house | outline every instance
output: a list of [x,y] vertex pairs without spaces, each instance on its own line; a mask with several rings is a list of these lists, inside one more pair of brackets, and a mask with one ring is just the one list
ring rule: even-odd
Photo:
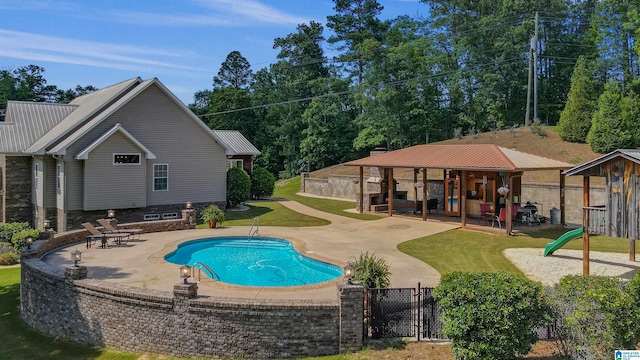
[[[602,234],[613,237],[629,239],[629,261],[635,261],[635,241],[640,238],[640,149],[619,149],[572,168],[564,172],[568,176],[583,175],[583,275],[589,275],[589,242],[590,234]],[[590,177],[605,177],[606,193],[604,204],[592,204],[590,197]]]
[[179,213],[188,201],[198,206],[210,204],[225,205],[226,193],[227,144],[213,132],[156,78],[145,80],[134,78],[77,98],[67,104],[8,101],[5,121],[0,123],[0,222],[28,221],[39,229],[47,218],[56,230],[61,231],[80,227],[81,222],[105,217],[109,208],[115,210],[119,221],[142,221],[145,214]]
[[227,157],[227,169],[234,167],[239,167],[244,169],[247,174],[251,174],[253,170],[253,161],[257,155],[261,154],[259,150],[250,142],[237,130],[213,130],[213,132],[225,145],[227,149],[226,153]]

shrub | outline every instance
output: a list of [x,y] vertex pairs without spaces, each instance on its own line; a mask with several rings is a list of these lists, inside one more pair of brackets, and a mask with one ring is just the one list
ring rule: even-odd
[[13,223],[8,223],[0,226],[0,242],[5,242],[10,243],[14,234],[18,232],[29,228],[29,224],[26,222],[15,222]]
[[542,125],[539,119],[536,119],[532,124],[530,128],[531,132],[534,134],[538,135],[538,136],[543,138],[547,136],[547,134]]
[[235,206],[249,199],[251,195],[251,180],[245,171],[240,168],[236,167],[228,170],[227,175],[227,201],[231,207]]
[[553,308],[559,330],[560,344],[559,350],[566,351],[565,355],[575,359],[607,358],[617,349],[635,349],[636,344],[640,341],[640,291],[640,278],[637,277],[627,283],[621,280],[602,276],[588,276],[570,275],[562,278],[552,290],[548,291],[550,303]]
[[378,257],[374,254],[369,255],[369,251],[363,254],[361,253],[359,257],[353,264],[355,268],[355,273],[353,280],[361,282],[366,288],[389,288],[391,272],[388,263],[383,259]]
[[455,272],[443,276],[439,285],[435,288],[433,295],[440,302],[444,334],[452,340],[452,348],[456,358],[469,360],[482,359],[514,359],[517,354],[526,355],[538,338],[533,329],[546,318],[549,310],[543,295],[543,289],[541,285],[520,275],[501,272],[493,273],[471,273]]
[[4,253],[0,255],[0,265],[6,266],[7,265],[13,265],[18,263],[19,261],[19,256],[12,252],[7,252],[9,253]]
[[13,245],[15,253],[19,254],[23,247],[26,246],[26,237],[30,235],[35,239],[37,239],[39,235],[40,231],[32,229],[25,229],[15,233],[12,237],[11,241]]
[[272,196],[275,188],[275,178],[267,169],[259,167],[255,169],[251,177],[251,198],[256,199],[260,199]]

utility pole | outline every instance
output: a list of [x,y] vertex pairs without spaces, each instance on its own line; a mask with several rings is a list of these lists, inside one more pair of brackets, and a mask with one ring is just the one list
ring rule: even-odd
[[531,96],[532,69],[533,57],[532,53],[535,45],[534,38],[531,38],[530,42],[529,57],[528,81],[527,90],[526,108],[525,121],[525,126],[530,126],[531,123],[530,118]]
[[538,72],[537,68],[538,60],[538,53],[537,48],[538,42],[539,20],[539,16],[537,11],[535,17],[535,26],[533,54],[534,54],[534,61],[533,66],[534,70],[533,74],[534,78],[534,115],[533,117],[534,121],[538,120]]

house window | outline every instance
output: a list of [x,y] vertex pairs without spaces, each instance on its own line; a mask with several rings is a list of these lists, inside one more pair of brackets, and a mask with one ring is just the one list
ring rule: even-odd
[[238,167],[242,169],[243,167],[243,160],[241,159],[231,159],[227,161],[227,171],[231,168]]
[[62,180],[62,173],[63,171],[62,164],[57,164],[56,169],[56,190],[57,194],[61,194]]
[[139,165],[140,163],[140,154],[113,154],[113,164],[116,165]]
[[154,164],[153,169],[153,191],[164,191],[168,190],[168,164]]
[[38,163],[34,163],[34,193],[37,193],[38,189],[39,180],[40,164]]

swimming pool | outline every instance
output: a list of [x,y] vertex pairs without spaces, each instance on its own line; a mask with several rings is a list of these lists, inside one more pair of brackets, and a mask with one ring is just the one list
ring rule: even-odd
[[186,264],[192,266],[198,262],[204,263],[216,272],[222,282],[238,285],[272,287],[308,285],[332,280],[342,276],[343,270],[338,266],[312,259],[297,253],[290,242],[282,239],[262,237],[221,237],[219,238],[207,238],[190,241],[180,244],[176,250],[166,255],[165,260],[172,263],[180,265]]

